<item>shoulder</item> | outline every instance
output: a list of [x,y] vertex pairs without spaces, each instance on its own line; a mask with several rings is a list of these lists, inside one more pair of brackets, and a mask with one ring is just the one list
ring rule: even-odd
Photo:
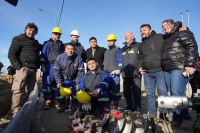
[[14,37],[13,36],[13,40],[17,40],[15,41],[19,40],[18,41],[25,39],[25,38],[24,34],[19,34],[21,35],[18,35]]

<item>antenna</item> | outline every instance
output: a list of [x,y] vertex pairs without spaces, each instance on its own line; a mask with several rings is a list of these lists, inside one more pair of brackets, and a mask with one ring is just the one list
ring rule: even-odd
[[187,25],[189,29],[190,23],[190,19],[189,21],[190,18],[188,9],[186,12],[187,16]]

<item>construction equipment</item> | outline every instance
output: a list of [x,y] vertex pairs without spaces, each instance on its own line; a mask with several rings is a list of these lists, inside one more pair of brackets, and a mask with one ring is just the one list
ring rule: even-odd
[[60,90],[60,95],[64,97],[67,97],[71,95],[72,93],[72,91],[70,87],[63,87],[61,84],[60,88],[59,92]]
[[77,36],[79,36],[79,34],[78,30],[74,29],[76,30],[72,30],[72,32],[70,33],[71,37],[72,35]]
[[117,38],[115,34],[109,34],[107,37],[107,41],[117,41]]
[[60,27],[55,27],[52,29],[52,33],[57,33],[62,34],[62,31]]
[[90,102],[91,101],[91,97],[90,96],[87,92],[81,90],[77,92],[76,95],[76,99],[82,104],[86,104]]

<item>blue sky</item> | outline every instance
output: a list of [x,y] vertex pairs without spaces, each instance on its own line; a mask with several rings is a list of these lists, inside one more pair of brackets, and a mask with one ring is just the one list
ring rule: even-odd
[[[151,24],[154,30],[158,32],[162,33],[161,22],[166,19],[171,18],[175,20],[181,20],[180,12],[183,12],[184,16],[184,25],[188,26],[187,25],[187,19],[186,10],[189,10],[190,16],[190,29],[194,34],[198,43],[200,43],[200,24],[199,26],[200,18],[200,12],[199,8],[200,2],[199,0],[166,0],[168,1],[160,0],[92,0],[65,0],[65,3],[61,20],[60,25],[63,31],[63,34],[61,38],[62,42],[70,42],[70,37],[69,35],[72,29],[78,29],[80,33],[80,41],[84,46],[86,50],[89,47],[88,40],[91,36],[95,36],[98,40],[98,44],[105,47],[107,46],[106,39],[107,35],[111,33],[116,34],[118,38],[117,45],[123,46],[124,38],[124,34],[129,31],[134,32],[137,42],[141,40],[139,32],[139,28],[141,24],[147,23]],[[11,43],[11,39],[18,34],[23,33],[25,25],[29,22],[35,22],[39,28],[39,32],[36,36],[40,43],[42,43],[47,40],[51,37],[51,29],[55,26],[58,19],[61,7],[62,0],[19,0],[17,7],[12,6],[3,0],[0,0],[0,15],[1,19],[0,24],[0,60],[7,66],[9,65],[9,61],[7,57],[8,50]],[[52,16],[38,10],[39,8],[44,10],[52,14]],[[6,68],[4,66],[4,71]]]

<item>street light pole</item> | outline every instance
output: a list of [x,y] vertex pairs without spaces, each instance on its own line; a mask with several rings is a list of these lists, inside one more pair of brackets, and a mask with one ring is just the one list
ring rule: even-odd
[[62,5],[60,14],[58,22],[58,26],[59,26],[61,17],[62,15],[63,8],[64,4],[64,0],[62,0]]
[[188,23],[187,21],[188,27],[189,29],[190,23],[190,19],[189,21],[190,17],[189,19],[190,15],[189,17],[189,11],[188,10],[186,11],[187,15],[187,19]]
[[48,15],[53,17],[55,19],[57,27],[58,25],[57,20],[55,16],[52,14],[42,9],[37,9],[42,12],[43,12]]
[[183,17],[183,13],[182,12],[180,13],[182,25],[184,22]]

